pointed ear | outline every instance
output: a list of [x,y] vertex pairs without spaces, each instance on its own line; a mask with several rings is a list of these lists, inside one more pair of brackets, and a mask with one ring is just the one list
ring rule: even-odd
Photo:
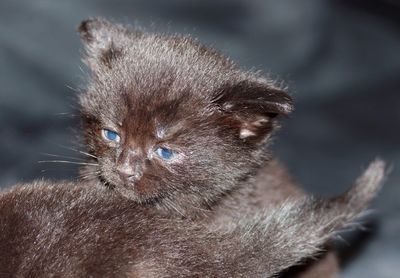
[[127,43],[130,33],[126,28],[121,25],[115,24],[112,23],[103,19],[95,18],[82,21],[78,28],[78,31],[85,47],[86,53],[84,60],[93,71],[100,65],[103,65],[111,68],[112,64],[112,61],[121,55],[124,47]]
[[292,98],[284,91],[261,81],[258,80],[254,81],[243,81],[233,85],[224,86],[224,88],[221,88],[214,98],[213,103],[217,104],[220,110],[239,122],[239,137],[245,140],[260,141],[270,134],[273,129],[276,125],[276,116],[281,115],[288,115],[293,109]]

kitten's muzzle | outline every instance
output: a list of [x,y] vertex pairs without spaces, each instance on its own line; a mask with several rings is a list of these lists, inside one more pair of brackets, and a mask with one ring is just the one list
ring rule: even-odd
[[118,174],[123,181],[126,182],[133,182],[139,180],[142,175],[141,173],[130,170],[130,169],[128,170],[124,168],[122,169],[117,169]]
[[136,181],[140,179],[143,173],[143,160],[139,157],[130,153],[126,154],[128,155],[122,155],[119,160],[118,162],[117,169],[116,169],[122,181],[127,182],[132,182]]

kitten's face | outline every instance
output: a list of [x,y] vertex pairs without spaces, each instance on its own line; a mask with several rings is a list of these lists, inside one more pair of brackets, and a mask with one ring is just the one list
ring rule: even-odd
[[103,113],[88,118],[86,123],[89,130],[89,135],[87,139],[94,155],[98,157],[99,168],[102,178],[118,190],[131,198],[141,201],[157,198],[188,191],[194,192],[212,190],[212,186],[218,187],[231,186],[240,175],[244,175],[247,170],[245,166],[251,149],[247,149],[247,153],[236,146],[242,144],[236,135],[236,131],[215,123],[225,119],[221,114],[202,110],[206,104],[198,102],[194,103],[184,99],[172,100],[167,100],[157,97],[139,98],[131,97],[127,94],[121,93],[121,107],[109,106],[101,100],[99,108]]
[[[86,60],[93,74],[87,93],[80,98],[87,132],[86,138],[91,153],[97,157],[99,166],[96,170],[104,181],[126,196],[140,202],[167,200],[181,200],[194,206],[204,205],[230,190],[250,175],[265,158],[264,146],[274,126],[274,117],[279,114],[287,114],[291,109],[291,100],[288,95],[261,78],[241,71],[233,64],[218,54],[189,39],[128,32],[124,27],[99,20],[92,20],[83,23],[79,28],[88,52]],[[175,201],[169,205],[176,205]]]

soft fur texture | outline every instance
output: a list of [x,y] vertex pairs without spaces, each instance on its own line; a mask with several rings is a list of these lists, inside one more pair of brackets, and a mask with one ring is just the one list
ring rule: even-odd
[[160,214],[159,210],[134,203],[130,200],[100,185],[65,182],[56,183],[40,181],[27,185],[16,187],[0,195],[0,274],[9,277],[52,277],[56,276],[71,277],[245,277],[271,277],[306,258],[317,254],[320,248],[337,230],[347,226],[363,210],[379,189],[384,175],[384,163],[376,160],[367,170],[350,191],[340,197],[329,200],[320,200],[309,197],[284,202],[280,205],[272,207],[266,212],[249,215],[223,228],[215,229],[177,218],[170,218]]
[[[214,51],[203,46],[192,39],[178,36],[168,37],[146,33],[130,32],[123,27],[103,20],[90,20],[83,23],[79,28],[87,50],[86,62],[92,71],[92,79],[85,94],[81,96],[82,111],[87,132],[86,138],[90,153],[96,157],[97,166],[85,170],[86,177],[92,172],[120,193],[139,203],[152,203],[171,213],[193,216],[207,210],[227,194],[249,179],[268,158],[265,147],[276,124],[276,116],[288,114],[293,108],[290,96],[267,80],[253,73],[241,71],[230,61]],[[105,142],[100,133],[105,128],[118,132],[122,138],[119,144]],[[157,147],[167,147],[176,152],[174,158],[168,161],[159,158],[154,152]],[[132,174],[130,179],[121,177],[121,169]]]
[[[378,160],[371,164],[349,192],[329,200],[321,200],[306,196],[294,186],[281,166],[275,160],[267,164],[268,156],[265,148],[276,125],[276,116],[288,114],[292,109],[291,97],[270,82],[254,74],[241,71],[231,62],[215,52],[187,38],[161,36],[129,31],[124,27],[101,20],[88,20],[79,27],[87,49],[86,61],[93,72],[92,81],[86,94],[81,97],[82,110],[87,130],[86,138],[92,160],[83,171],[89,181],[61,182],[39,181],[15,187],[0,193],[0,276],[13,277],[273,277],[319,254],[329,240],[338,230],[349,226],[366,207],[379,190],[384,174],[384,163]],[[104,128],[116,130],[122,139],[118,142],[105,141],[101,133]],[[160,146],[171,148],[175,154],[171,160],[164,160],[154,152]]]
[[[91,163],[81,170],[85,179],[103,183],[138,204],[155,208],[169,217],[194,220],[209,227],[225,227],[249,214],[267,213],[273,207],[284,204],[287,199],[298,200],[304,198],[305,194],[292,180],[281,165],[268,154],[267,147],[271,136],[278,125],[279,116],[287,116],[293,109],[292,99],[283,89],[272,81],[252,72],[242,70],[231,61],[212,49],[206,47],[189,37],[159,35],[130,30],[122,25],[114,24],[102,19],[93,19],[82,22],[79,29],[86,51],[84,60],[91,70],[91,78],[87,90],[80,97],[86,139]],[[334,277],[337,271],[336,257],[330,254],[318,264],[311,262],[310,268],[300,275]],[[173,159],[166,161],[154,154],[157,147],[167,147],[175,152]],[[122,137],[119,143],[109,142],[102,137],[103,128],[115,131]]]

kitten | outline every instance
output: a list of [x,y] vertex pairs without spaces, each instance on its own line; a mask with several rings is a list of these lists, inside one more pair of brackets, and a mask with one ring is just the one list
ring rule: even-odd
[[18,186],[0,194],[0,273],[2,277],[274,277],[289,267],[317,254],[320,248],[337,230],[346,226],[362,211],[379,189],[384,173],[384,164],[380,160],[372,164],[349,192],[331,200],[320,200],[306,197],[295,200],[289,200],[280,205],[272,206],[268,211],[249,215],[236,222],[231,222],[229,226],[216,230],[197,223],[178,218],[167,217],[158,209],[136,203],[102,186],[79,182],[54,182],[39,181],[26,185]]
[[128,198],[140,204],[151,204],[168,213],[182,215],[189,218],[199,216],[211,210],[228,196],[245,187],[253,186],[249,181],[270,158],[266,149],[272,132],[276,129],[278,116],[288,115],[293,109],[292,98],[271,81],[251,72],[242,71],[234,63],[212,49],[207,48],[189,37],[169,36],[130,31],[121,25],[112,24],[104,20],[94,19],[83,22],[79,28],[87,53],[84,60],[92,71],[92,77],[86,92],[80,96],[80,100],[88,151],[95,159],[93,167],[84,169],[84,175],[98,178]]
[[[271,136],[278,126],[278,118],[289,114],[293,109],[292,98],[281,88],[258,74],[242,70],[224,56],[188,37],[159,35],[130,30],[123,26],[100,19],[91,19],[83,22],[78,28],[86,50],[85,61],[92,73],[87,90],[80,98],[86,142],[94,164],[82,170],[83,176],[106,185],[138,204],[155,208],[169,217],[181,217],[214,227],[224,227],[250,213],[265,211],[289,198],[294,199],[304,198],[304,194],[277,161],[272,160],[267,148]],[[335,275],[337,262],[334,256],[329,255],[322,263],[328,273],[322,274],[311,269],[305,275],[310,278],[310,272],[317,276]]]

